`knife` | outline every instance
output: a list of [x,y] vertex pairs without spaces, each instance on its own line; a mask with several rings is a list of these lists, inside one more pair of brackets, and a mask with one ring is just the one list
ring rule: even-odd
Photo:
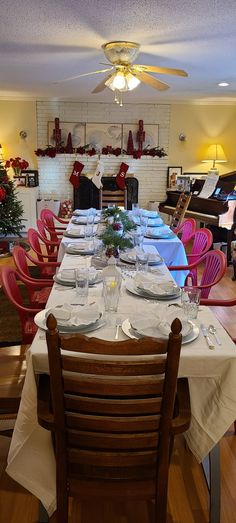
[[208,332],[206,326],[203,324],[201,324],[200,327],[203,335],[207,343],[210,350],[214,350],[215,348],[214,344],[213,344],[208,335]]

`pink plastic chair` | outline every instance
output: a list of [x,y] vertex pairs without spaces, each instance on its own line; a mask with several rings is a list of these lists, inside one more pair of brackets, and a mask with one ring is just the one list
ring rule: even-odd
[[47,236],[47,231],[49,236],[50,236],[50,232],[46,230],[46,229],[43,223],[40,219],[37,219],[37,226],[39,233],[45,244],[47,252],[48,255],[54,254],[56,257],[57,255],[60,243],[61,240],[53,241]]
[[[219,282],[223,277],[226,271],[227,265],[226,258],[223,252],[219,250],[211,250],[206,253],[191,265],[179,266],[172,266],[168,267],[170,271],[184,271],[189,270],[189,273],[186,277],[185,282],[185,286],[190,284],[197,288],[201,289],[201,298],[207,298],[210,292],[211,288]],[[202,276],[199,283],[196,279],[196,269],[200,264],[204,265]]]
[[189,238],[187,243],[193,242],[191,252],[187,254],[188,263],[191,264],[196,261],[211,248],[213,241],[213,237],[212,233],[209,229],[205,228],[200,228],[195,231]]
[[27,262],[27,258],[25,250],[19,246],[15,246],[12,250],[12,254],[18,273],[20,273],[28,291],[30,303],[32,307],[44,307],[46,304],[53,285],[53,279],[35,279],[31,277],[29,269]]
[[180,237],[181,240],[184,246],[188,241],[191,236],[192,236],[196,229],[196,223],[195,219],[191,218],[187,218],[184,222],[180,223],[179,226],[176,227],[173,232]]
[[24,283],[21,275],[14,269],[10,267],[4,266],[1,270],[0,276],[4,292],[7,297],[14,306],[18,313],[21,325],[22,340],[22,344],[31,344],[35,335],[37,331],[37,327],[34,322],[34,317],[36,313],[41,311],[42,307],[37,309],[28,307],[24,305],[20,289],[22,287],[17,284],[18,280]]

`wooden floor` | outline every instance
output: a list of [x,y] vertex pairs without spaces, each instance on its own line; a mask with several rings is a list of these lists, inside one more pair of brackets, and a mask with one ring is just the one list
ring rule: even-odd
[[[209,522],[208,511],[208,493],[201,467],[185,446],[184,437],[176,437],[174,450],[171,461],[168,502],[168,523],[205,523]],[[0,523],[38,523],[38,500],[32,495],[21,487],[4,473],[1,474],[1,467],[7,454],[8,438],[0,438]],[[81,505],[74,501],[71,505],[71,512],[70,523],[148,523],[148,514],[146,505],[142,503],[130,503],[125,506],[108,504],[104,506],[92,503]],[[236,437],[233,432],[233,425],[222,439],[220,444],[221,456],[221,518],[220,523],[236,523]],[[236,296],[236,283],[231,280],[233,267],[229,267],[226,275],[220,284],[211,291],[211,297],[219,297],[225,299]],[[214,312],[231,335],[236,338],[236,306],[230,309],[214,308]],[[51,518],[51,523],[55,522],[55,518]]]

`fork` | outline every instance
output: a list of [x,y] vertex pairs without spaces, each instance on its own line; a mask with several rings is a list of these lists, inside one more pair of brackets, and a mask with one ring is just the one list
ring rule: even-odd
[[118,340],[119,336],[119,329],[121,325],[121,319],[118,317],[117,316],[116,323],[116,328],[115,339]]

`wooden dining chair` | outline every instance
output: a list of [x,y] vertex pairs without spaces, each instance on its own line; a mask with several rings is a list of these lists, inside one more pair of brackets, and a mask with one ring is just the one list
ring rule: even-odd
[[184,192],[180,194],[174,213],[173,213],[171,221],[170,226],[173,231],[181,224],[184,218],[184,217],[192,196],[192,193],[184,193]]
[[100,189],[99,192],[99,208],[102,209],[107,208],[109,203],[113,204],[119,207],[124,207],[122,208],[127,209],[127,189],[126,186],[124,190],[108,190]]
[[[165,340],[150,338],[117,342],[106,341],[78,334],[71,337],[60,337],[57,328],[57,322],[53,315],[49,315],[47,322],[48,330],[46,334],[48,350],[53,415],[45,406],[45,387],[39,388],[38,405],[38,420],[40,425],[53,432],[55,444],[56,469],[57,509],[56,522],[61,523],[68,523],[68,496],[92,502],[96,500],[154,500],[155,512],[155,521],[166,523],[168,474],[170,457],[174,435],[188,429],[190,422],[190,412],[187,380],[179,380],[180,402],[176,401],[177,377],[181,344],[181,322],[177,319],[173,321],[169,338]],[[183,409],[180,408],[181,400],[186,400]]]

